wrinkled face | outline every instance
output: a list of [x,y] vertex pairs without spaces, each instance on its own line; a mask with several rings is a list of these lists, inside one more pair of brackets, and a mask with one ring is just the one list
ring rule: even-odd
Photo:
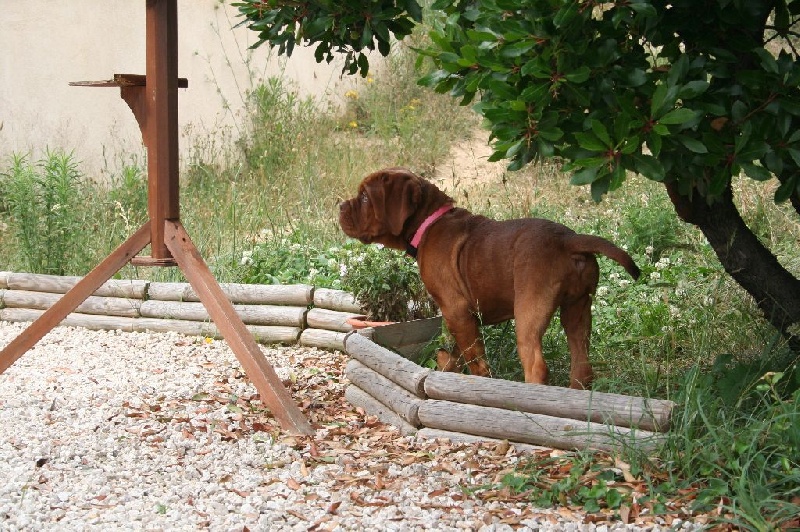
[[421,179],[408,171],[400,168],[393,168],[379,171],[367,176],[360,185],[356,196],[340,204],[339,222],[345,234],[367,244],[378,243],[397,249],[405,249],[407,243],[403,235],[404,224],[413,213],[420,197]]

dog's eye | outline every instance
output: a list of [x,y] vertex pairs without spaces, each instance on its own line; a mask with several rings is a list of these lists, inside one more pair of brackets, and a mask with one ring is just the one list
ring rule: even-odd
[[366,193],[367,192],[362,192],[360,196],[360,199],[361,203],[367,203],[368,201],[368,197]]

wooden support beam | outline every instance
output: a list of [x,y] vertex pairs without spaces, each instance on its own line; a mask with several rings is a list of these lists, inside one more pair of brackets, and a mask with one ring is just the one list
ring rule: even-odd
[[314,430],[293,400],[272,367],[265,358],[258,345],[237,314],[180,222],[176,220],[167,220],[164,227],[165,244],[210,315],[258,391],[264,404],[268,406],[283,428],[296,434],[311,435]]

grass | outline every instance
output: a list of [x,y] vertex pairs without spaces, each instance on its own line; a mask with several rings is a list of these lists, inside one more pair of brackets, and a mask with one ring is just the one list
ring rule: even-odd
[[[797,376],[781,371],[796,362],[748,296],[724,272],[700,233],[678,220],[662,186],[635,177],[598,205],[585,189],[571,187],[555,163],[541,163],[493,181],[462,179],[449,190],[462,206],[496,218],[531,216],[550,218],[581,232],[603,235],[629,250],[642,270],[642,280],[633,283],[616,263],[600,258],[601,280],[594,306],[592,352],[597,390],[673,399],[680,406],[669,441],[657,455],[616,457],[630,464],[633,477],[647,494],[617,489],[619,468],[596,455],[576,454],[552,464],[533,463],[503,481],[539,504],[578,504],[588,510],[630,511],[637,504],[668,513],[667,501],[693,493],[696,511],[720,508],[716,519],[760,531],[788,523],[798,508],[800,464]],[[383,166],[403,165],[431,177],[452,144],[468,136],[477,126],[474,117],[451,101],[417,87],[412,55],[399,52],[378,72],[341,97],[345,106],[334,110],[327,102],[304,98],[284,79],[272,78],[241,95],[249,105],[238,136],[211,135],[198,138],[185,158],[181,192],[183,221],[220,281],[301,282],[365,291],[363,297],[375,303],[374,313],[389,312],[397,320],[429,313],[412,262],[401,254],[349,242],[337,227],[337,202],[352,195],[363,175]],[[103,187],[83,175],[68,151],[51,150],[39,156],[19,155],[0,164],[0,259],[0,270],[83,275],[146,219],[146,177],[142,162],[133,156]],[[771,183],[737,182],[737,194],[744,217],[790,271],[800,276],[800,225],[787,207],[773,204]],[[483,328],[494,375],[521,380],[511,324]],[[565,338],[556,318],[545,336],[545,349],[554,384],[567,384],[569,357]],[[125,268],[119,276],[182,281],[178,270]],[[569,468],[570,474],[551,484],[537,480],[549,467]],[[396,295],[403,287],[400,307],[408,312],[407,299],[420,304],[409,314],[398,314]]]

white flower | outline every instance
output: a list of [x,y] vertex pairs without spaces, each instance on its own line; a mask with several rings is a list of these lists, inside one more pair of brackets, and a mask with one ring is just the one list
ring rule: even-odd
[[240,265],[245,266],[253,264],[253,259],[252,257],[253,253],[252,249],[247,251],[243,251],[241,260],[240,261]]
[[347,270],[347,265],[343,263],[342,262],[339,266],[339,274],[342,278],[343,277],[347,274],[348,268]]
[[621,279],[619,282],[619,286],[623,288],[627,287],[630,283],[630,280],[626,279]]
[[653,255],[651,254],[655,251],[654,250],[653,246],[650,245],[646,247],[645,251],[646,255]]
[[659,272],[652,272],[650,275],[650,279],[653,281],[657,281],[660,280],[661,276]]
[[604,286],[600,286],[597,290],[597,295],[601,297],[607,295],[609,290],[608,287]]

